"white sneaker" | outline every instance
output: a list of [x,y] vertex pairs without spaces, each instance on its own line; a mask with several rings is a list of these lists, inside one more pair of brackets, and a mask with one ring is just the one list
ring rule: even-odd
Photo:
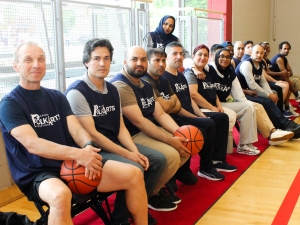
[[300,102],[300,92],[298,90],[298,97],[295,96],[295,100],[296,102]]
[[295,117],[299,116],[299,113],[296,112],[290,108],[290,112],[294,115],[292,116],[296,116]]
[[257,147],[255,147],[251,144],[246,144],[242,146],[238,145],[237,149],[237,153],[249,155],[256,155],[260,154],[260,151],[258,149],[254,149]]
[[278,145],[286,142],[291,139],[294,135],[294,133],[290,131],[285,131],[278,129],[275,132],[271,133],[271,134],[269,138],[269,144],[272,145]]

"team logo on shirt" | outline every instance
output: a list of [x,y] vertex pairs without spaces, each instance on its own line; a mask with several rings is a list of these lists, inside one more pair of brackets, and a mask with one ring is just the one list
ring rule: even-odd
[[187,84],[177,83],[175,84],[176,92],[180,92],[185,90],[186,88],[187,90]]
[[157,48],[159,48],[163,50],[164,50],[164,45],[161,43],[157,43]]
[[202,82],[204,90],[205,89],[214,89],[215,88],[215,84],[210,82]]
[[154,97],[150,97],[152,98],[141,98],[140,100],[143,108],[150,108],[148,107],[152,106],[152,104],[155,100],[154,101]]
[[109,113],[107,112],[115,111],[115,107],[114,105],[105,107],[104,105],[98,106],[100,105],[94,105],[93,116],[105,116]]
[[54,116],[51,117],[47,114],[37,115],[39,114],[31,114],[31,116],[34,127],[40,127],[53,126],[56,121],[60,120],[60,115],[58,114]]
[[169,100],[170,98],[169,94],[164,94],[164,92],[161,92],[160,94],[164,100]]
[[216,90],[223,91],[221,92],[226,92],[230,90],[232,88],[230,86],[226,87],[228,86],[218,83],[213,84],[215,85]]
[[256,81],[260,81],[261,79],[261,75],[254,75],[254,80]]

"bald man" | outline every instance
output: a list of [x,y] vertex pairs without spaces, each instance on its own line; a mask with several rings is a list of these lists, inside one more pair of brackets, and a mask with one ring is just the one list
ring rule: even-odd
[[238,66],[241,61],[243,56],[244,56],[244,43],[241,41],[236,41],[234,44],[234,53],[233,57],[231,61],[231,63],[234,69]]
[[278,97],[271,89],[265,77],[265,71],[263,68],[262,62],[264,54],[264,48],[260,45],[254,45],[250,57],[241,63],[239,65],[236,69],[236,74],[240,82],[242,88],[246,90],[247,89],[253,94],[249,95],[246,95],[246,98],[251,101],[259,103],[263,105],[269,117],[276,129],[291,131],[294,133],[294,138],[300,138],[300,126],[294,122],[287,119],[274,103],[278,102]]
[[149,198],[148,204],[149,208],[160,211],[170,211],[176,209],[177,205],[181,200],[174,194],[167,196],[163,187],[174,175],[180,166],[186,162],[190,156],[190,151],[181,143],[187,141],[185,138],[173,137],[173,133],[180,127],[175,122],[163,109],[158,101],[150,84],[140,78],[147,73],[148,63],[146,52],[142,47],[134,46],[128,49],[124,62],[124,66],[121,72],[116,75],[110,82],[116,86],[121,96],[121,106],[125,124],[133,139],[134,143],[146,146],[161,152],[164,154],[167,160],[167,165],[153,192],[153,196]]

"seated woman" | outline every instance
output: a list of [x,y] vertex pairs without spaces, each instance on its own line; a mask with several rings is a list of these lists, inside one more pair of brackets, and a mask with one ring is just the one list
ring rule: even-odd
[[[232,131],[235,121],[232,111],[236,112],[236,116],[240,123],[240,143],[237,150],[238,153],[252,155],[259,154],[259,151],[251,144],[257,140],[256,126],[264,137],[269,137],[270,139],[269,143],[273,145],[285,142],[291,137],[288,132],[276,130],[266,113],[263,107],[259,104],[248,101],[244,95],[234,71],[230,66],[230,52],[226,49],[222,49],[217,52],[215,56],[215,62],[212,62],[212,65],[208,65],[209,51],[208,47],[204,45],[199,45],[194,49],[192,58],[194,63],[198,70],[203,72],[205,75],[203,79],[198,79],[192,70],[188,69],[185,70],[184,74],[188,80],[191,96],[198,105],[200,107],[213,111],[226,112],[230,119],[230,131]],[[278,141],[278,137],[283,140]],[[253,112],[253,105],[255,110]]]

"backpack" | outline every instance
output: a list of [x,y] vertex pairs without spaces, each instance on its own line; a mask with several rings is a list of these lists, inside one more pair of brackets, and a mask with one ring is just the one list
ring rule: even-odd
[[18,214],[15,212],[0,212],[0,225],[33,225],[33,222],[29,220],[29,218],[25,215]]

